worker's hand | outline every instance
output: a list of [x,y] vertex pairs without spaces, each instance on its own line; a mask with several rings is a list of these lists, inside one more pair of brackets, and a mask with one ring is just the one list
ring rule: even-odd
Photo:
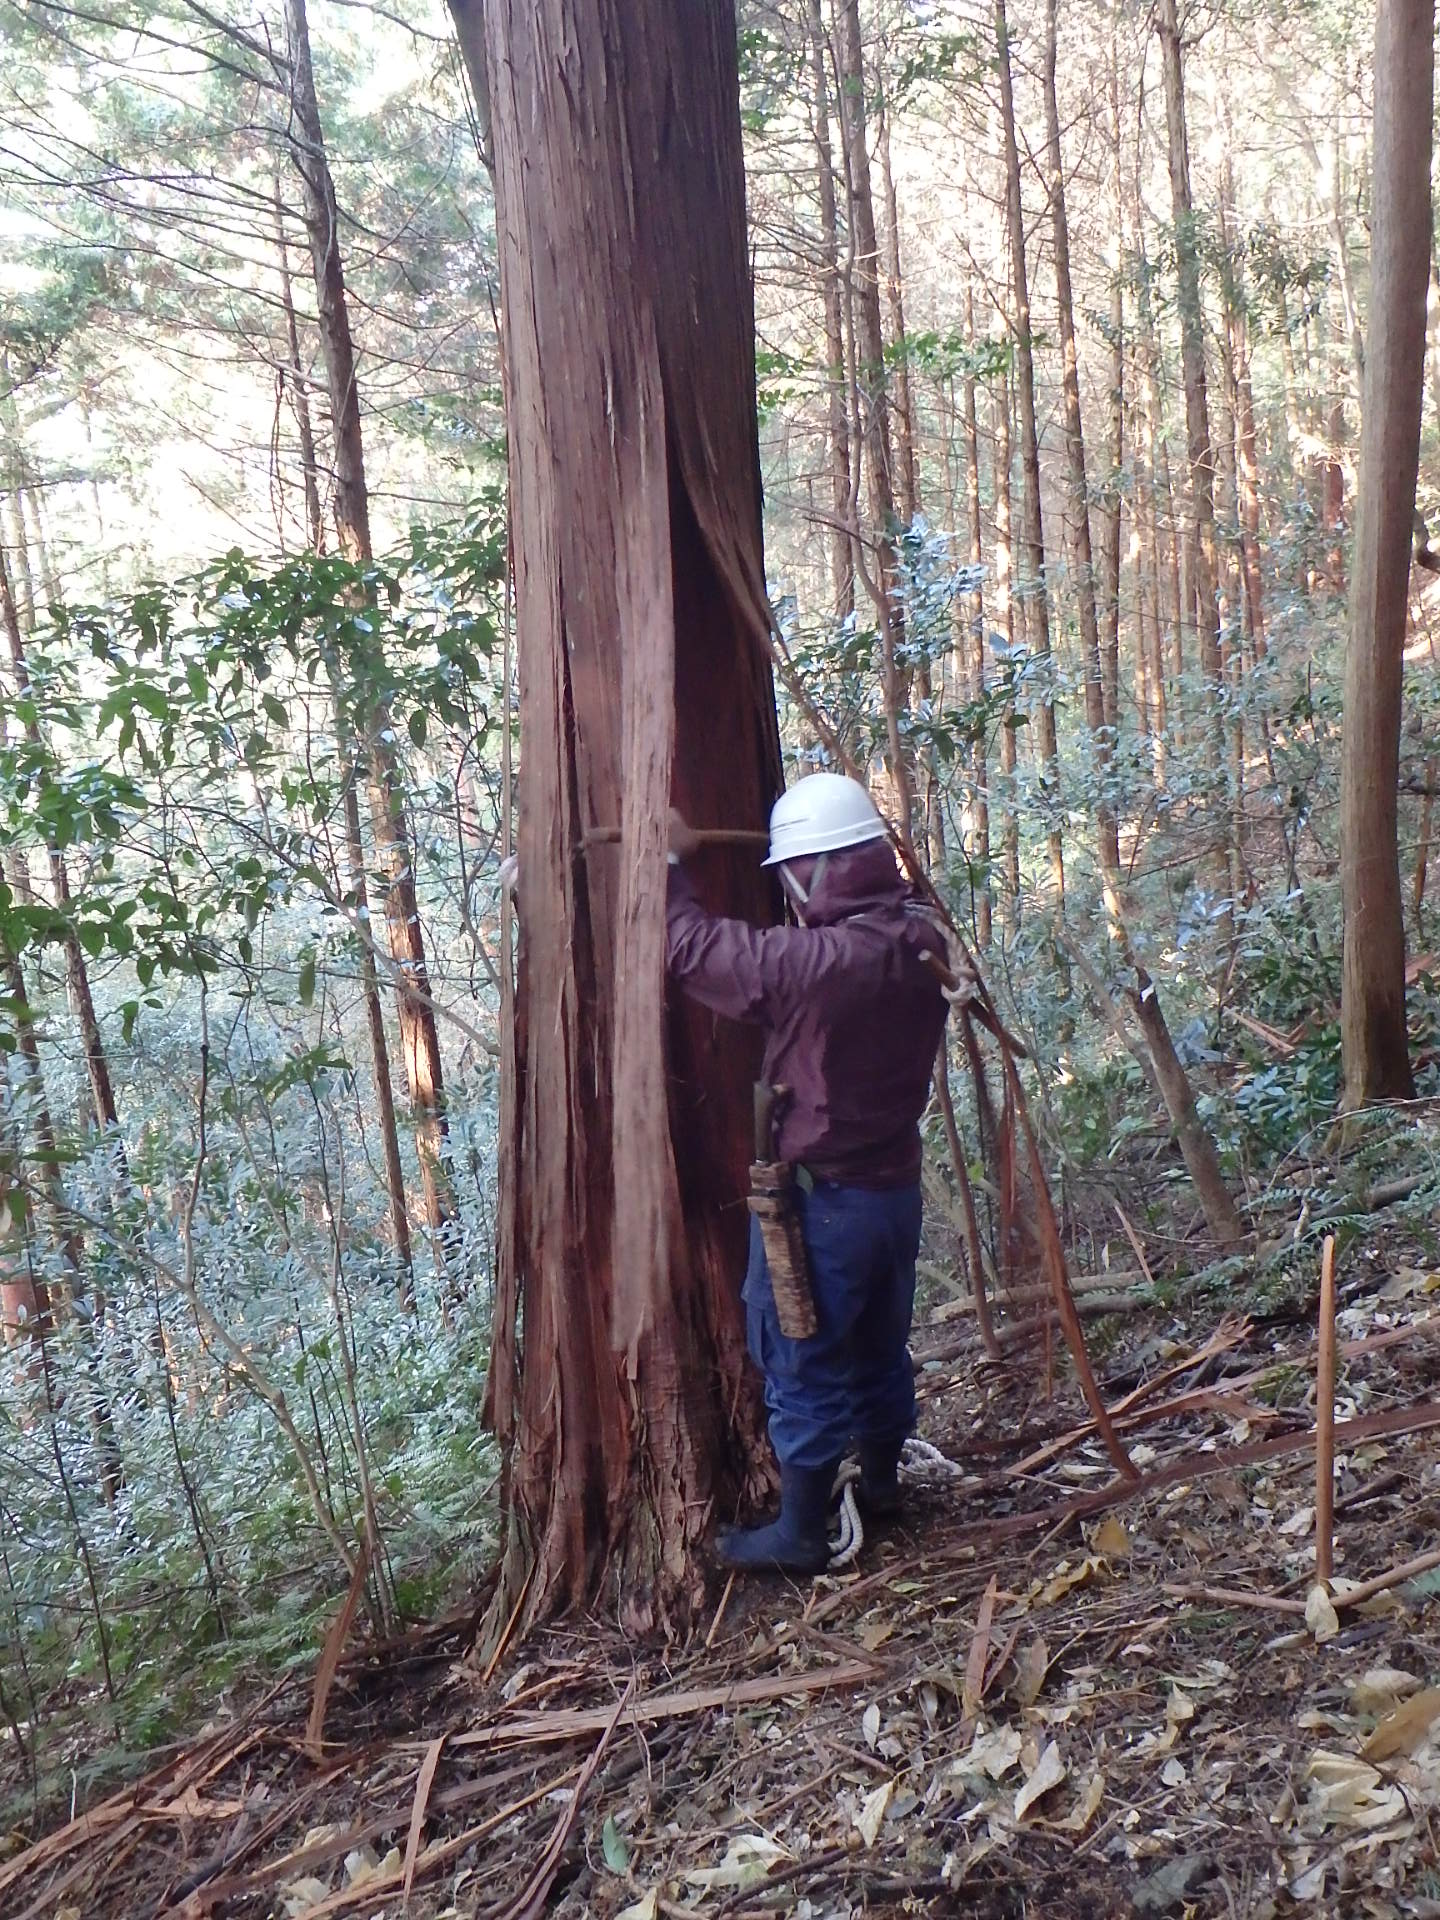
[[672,808],[669,817],[669,852],[676,860],[683,861],[693,856],[701,844],[698,834],[689,825],[677,809]]
[[502,861],[499,871],[499,879],[502,890],[508,893],[513,902],[518,897],[519,863],[517,854],[512,854]]

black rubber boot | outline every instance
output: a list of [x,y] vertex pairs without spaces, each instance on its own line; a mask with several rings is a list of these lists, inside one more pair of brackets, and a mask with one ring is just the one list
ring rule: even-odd
[[899,1513],[904,1502],[897,1470],[904,1443],[900,1440],[881,1444],[862,1444],[859,1450],[861,1474],[857,1495],[861,1507],[869,1515],[876,1518],[891,1518]]
[[781,1467],[781,1510],[775,1521],[755,1529],[725,1529],[716,1540],[716,1554],[722,1565],[737,1569],[811,1575],[824,1571],[829,1561],[827,1530],[831,1492],[838,1464],[816,1469]]

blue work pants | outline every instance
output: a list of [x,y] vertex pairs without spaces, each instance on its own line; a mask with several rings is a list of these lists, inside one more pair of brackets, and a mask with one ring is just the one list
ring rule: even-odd
[[780,1465],[816,1469],[838,1462],[851,1444],[899,1445],[913,1428],[915,1417],[914,1373],[907,1346],[912,1316],[922,1208],[919,1186],[876,1190],[816,1183],[812,1191],[794,1191],[807,1253],[818,1324],[817,1333],[803,1342],[787,1339],[780,1330],[758,1222],[752,1218],[745,1295],[749,1352],[763,1373],[771,1439]]

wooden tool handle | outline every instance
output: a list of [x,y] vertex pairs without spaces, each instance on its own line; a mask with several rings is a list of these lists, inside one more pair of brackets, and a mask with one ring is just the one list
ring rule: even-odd
[[[716,828],[695,830],[695,838],[702,845],[769,846],[768,830]],[[587,829],[582,839],[585,845],[600,845],[619,844],[622,836],[620,827],[607,827]]]

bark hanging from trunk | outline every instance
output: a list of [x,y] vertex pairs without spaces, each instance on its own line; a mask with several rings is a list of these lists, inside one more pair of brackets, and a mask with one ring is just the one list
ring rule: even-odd
[[1352,1108],[1379,1100],[1414,1096],[1406,1032],[1404,923],[1397,844],[1397,789],[1406,621],[1424,373],[1433,99],[1434,0],[1379,0],[1376,20],[1371,302],[1345,697],[1341,791],[1341,875],[1345,918],[1341,1021],[1345,1103]]
[[[449,1168],[441,1054],[430,983],[390,705],[381,698],[368,716],[366,748],[373,832],[385,883],[385,911],[391,955],[397,972],[397,1007],[427,1213],[437,1265],[450,1283],[459,1219]],[[310,247],[332,425],[335,523],[341,551],[354,562],[368,563],[373,557],[357,376],[338,232],[338,208],[316,99],[305,0],[284,0],[294,125],[289,136],[291,153],[302,187],[304,218]]]
[[[501,1157],[514,1170],[515,1206],[501,1250],[500,1298],[521,1301],[525,1338],[496,1325],[493,1410],[512,1440],[505,1482],[509,1539],[491,1622],[530,1620],[609,1595],[629,1626],[682,1625],[703,1591],[692,1551],[711,1515],[767,1477],[736,1286],[744,1255],[749,1095],[758,1060],[753,1041],[682,1005],[662,1024],[666,812],[671,796],[696,824],[761,826],[779,783],[779,750],[768,656],[734,16],[723,0],[698,13],[643,0],[485,0],[456,0],[460,34],[485,32],[497,184],[526,808],[520,818],[521,922],[513,1128]],[[768,881],[742,853],[706,854],[695,875],[710,905],[763,921],[776,911]],[[584,846],[585,830],[620,820],[621,847]]]

